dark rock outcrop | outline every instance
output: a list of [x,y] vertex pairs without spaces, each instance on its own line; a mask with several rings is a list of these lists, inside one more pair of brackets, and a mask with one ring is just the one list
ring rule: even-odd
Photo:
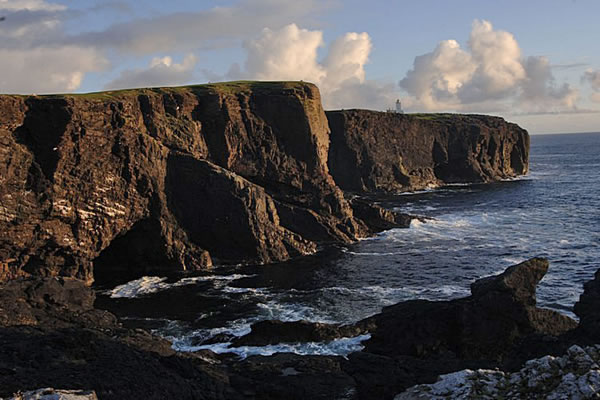
[[331,135],[331,144],[329,150],[329,169],[337,184],[344,190],[358,192],[413,190],[453,183],[487,182],[509,178],[528,173],[529,136],[525,130],[501,118],[481,115],[433,114],[401,114],[359,110],[327,111]]
[[352,208],[328,172],[329,129],[316,86],[306,83],[283,82],[279,83],[244,82],[176,88],[131,90],[83,95],[47,96],[0,96],[0,244],[0,281],[23,276],[70,276],[88,281],[127,280],[144,274],[209,267],[214,260],[223,263],[269,263],[312,252],[316,241],[350,242],[375,230],[353,215]]
[[[532,353],[525,347],[534,346],[543,354],[563,352],[577,337],[574,321],[557,313],[536,307],[535,286],[547,271],[548,263],[543,259],[533,259],[507,269],[503,274],[482,279],[472,284],[472,296],[456,300],[435,302],[407,301],[387,308],[381,313],[350,326],[339,326],[315,323],[267,321],[253,325],[253,333],[239,339],[238,345],[259,345],[288,341],[327,341],[342,336],[351,336],[369,331],[372,337],[364,343],[365,349],[347,357],[282,354],[250,357],[244,360],[203,352],[184,354],[173,352],[169,342],[139,329],[125,329],[111,313],[92,309],[94,293],[82,282],[71,279],[16,280],[0,286],[0,396],[8,396],[20,390],[50,386],[71,389],[93,390],[103,399],[139,397],[150,398],[247,399],[301,399],[308,398],[391,399],[397,393],[416,384],[435,382],[438,375],[464,369],[494,368],[518,370]],[[585,316],[596,312],[592,307],[597,287],[596,280],[587,285],[581,303],[590,304],[588,308],[577,305],[583,323],[591,321]],[[590,340],[600,340],[597,332],[586,331]]]
[[594,279],[584,284],[584,291],[580,297],[579,301],[575,305],[574,310],[576,314],[581,320],[578,327],[570,339],[585,344],[595,344],[600,343],[600,269],[595,274]]
[[103,399],[143,398],[154,399],[172,398],[193,399],[234,399],[239,397],[229,384],[228,378],[222,370],[193,355],[179,355],[172,350],[170,342],[152,335],[142,330],[123,329],[113,314],[92,308],[95,293],[82,282],[71,279],[46,278],[42,280],[15,280],[0,286],[0,398],[23,390],[50,386],[72,389],[93,390]]
[[332,324],[312,322],[300,320],[301,321],[286,322],[275,320],[267,320],[254,323],[251,327],[251,332],[233,341],[232,346],[236,347],[241,346],[264,346],[270,344],[284,343],[313,342],[326,342],[343,337],[351,337],[356,336],[365,332],[363,327],[356,325],[348,325],[340,326]]
[[437,302],[422,300],[415,300],[404,302],[385,308],[382,313],[370,318],[368,322],[371,326],[372,336],[366,343],[366,351],[387,356],[405,355],[419,357],[447,356],[473,360],[488,360],[502,364],[521,340],[531,335],[547,335],[556,337],[576,327],[577,322],[553,310],[536,308],[535,288],[548,269],[548,260],[535,258],[509,268],[500,275],[484,278],[473,283],[471,287],[472,296],[455,300]]

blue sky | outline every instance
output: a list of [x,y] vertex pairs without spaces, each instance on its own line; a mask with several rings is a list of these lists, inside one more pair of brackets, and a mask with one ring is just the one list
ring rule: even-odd
[[384,110],[400,97],[406,110],[416,112],[473,112],[500,115],[523,126],[533,133],[600,131],[600,54],[598,50],[600,2],[596,0],[475,1],[471,0],[439,1],[277,0],[147,1],[53,0],[0,0],[0,15],[7,19],[0,22],[0,93],[23,93],[88,92],[115,88],[172,85],[236,79],[291,79],[311,81],[319,85],[326,108],[366,108]]

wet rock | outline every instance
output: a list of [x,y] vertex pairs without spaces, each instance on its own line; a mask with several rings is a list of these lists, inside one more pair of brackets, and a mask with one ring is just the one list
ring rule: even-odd
[[7,400],[97,400],[98,398],[94,391],[77,390],[60,390],[49,388],[45,388],[32,391],[28,391],[23,393],[19,393]]
[[420,357],[444,356],[466,359],[492,360],[500,363],[507,362],[512,349],[529,335],[545,335],[558,336],[577,327],[577,322],[554,311],[535,307],[535,285],[544,275],[548,267],[548,261],[543,259],[532,259],[507,269],[503,274],[478,280],[472,286],[472,296],[455,300],[438,302],[422,300],[407,301],[385,308],[382,313],[368,319],[369,323],[374,325],[371,339],[365,343],[366,351],[389,356],[406,355]]
[[232,347],[247,346],[264,346],[270,344],[285,343],[326,342],[343,337],[353,337],[364,333],[364,329],[358,326],[347,325],[341,326],[331,324],[303,321],[284,322],[277,320],[267,320],[253,323],[251,327],[251,332],[233,341]]
[[528,167],[529,137],[525,130],[498,117],[477,115],[435,114],[399,114],[360,110],[327,111],[327,116],[331,130],[331,144],[329,148],[329,167],[334,179],[342,189],[355,192],[398,191],[414,190],[451,183],[478,182],[489,182],[513,177],[527,173]]
[[69,279],[46,278],[42,280],[13,281],[0,287],[0,397],[10,396],[25,388],[53,386],[73,389],[92,390],[102,399],[145,398],[152,399],[174,398],[191,399],[236,399],[238,395],[228,384],[228,378],[222,368],[217,368],[202,355],[178,355],[172,350],[170,342],[139,329],[124,329],[112,314],[91,308],[93,293],[84,283]]
[[588,343],[600,343],[600,269],[595,274],[594,279],[584,284],[584,291],[580,297],[579,301],[575,305],[574,311],[580,319],[580,323],[578,329],[574,334],[579,342]]
[[346,362],[342,357],[324,356],[303,356],[283,353],[267,357],[259,356],[250,357],[242,362],[233,366],[233,370],[237,372],[231,380],[232,385],[249,398],[260,399],[345,399],[352,400],[358,398],[353,378],[343,371],[343,366]]

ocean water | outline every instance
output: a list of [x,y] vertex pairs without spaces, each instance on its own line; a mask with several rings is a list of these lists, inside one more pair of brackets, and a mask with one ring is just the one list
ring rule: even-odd
[[100,297],[100,303],[128,320],[129,324],[147,327],[172,340],[176,349],[186,352],[208,348],[218,352],[231,352],[241,356],[288,351],[304,354],[346,354],[361,349],[361,343],[367,336],[344,339],[327,343],[285,344],[263,347],[229,348],[231,337],[248,333],[252,322],[265,319],[304,320],[338,323],[351,323],[380,311],[383,307],[404,300],[419,298],[435,300],[448,299],[469,295],[469,284],[476,279],[501,272],[507,267],[535,256],[548,257],[551,269],[538,287],[538,304],[574,316],[572,309],[582,291],[582,286],[600,266],[600,134],[532,135],[529,175],[518,179],[484,185],[458,185],[422,192],[370,197],[387,208],[434,218],[426,223],[414,221],[409,229],[394,229],[351,245],[329,247],[312,256],[277,265],[236,268],[217,268],[209,273],[194,276],[146,277],[110,290]]

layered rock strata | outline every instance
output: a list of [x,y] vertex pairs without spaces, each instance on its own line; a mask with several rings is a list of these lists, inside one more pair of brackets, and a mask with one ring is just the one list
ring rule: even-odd
[[82,95],[48,96],[0,96],[0,275],[0,280],[30,275],[75,277],[90,282],[95,278],[122,280],[154,272],[203,268],[213,263],[269,263],[316,251],[316,242],[350,242],[373,231],[353,214],[352,208],[328,172],[329,129],[316,86],[306,83],[280,83],[240,82],[179,88],[129,90]]
[[177,88],[145,89],[63,96],[0,96],[0,261],[0,281],[22,276],[71,276],[87,281],[125,280],[152,273],[201,268],[217,263],[270,263],[313,252],[319,242],[349,242],[382,229],[408,225],[410,219],[364,202],[346,200],[340,188],[353,191],[414,189],[433,183],[489,181],[527,172],[528,138],[526,132],[498,118],[478,116],[449,116],[417,117],[360,111],[327,113],[323,111],[317,87],[304,82],[234,82]]
[[363,110],[327,111],[331,135],[331,145],[329,149],[329,163],[330,171],[338,185],[344,190],[356,192],[391,192],[413,190],[453,183],[487,182],[511,178],[528,173],[529,137],[527,131],[499,117],[478,115],[436,114],[406,114],[388,113]]

